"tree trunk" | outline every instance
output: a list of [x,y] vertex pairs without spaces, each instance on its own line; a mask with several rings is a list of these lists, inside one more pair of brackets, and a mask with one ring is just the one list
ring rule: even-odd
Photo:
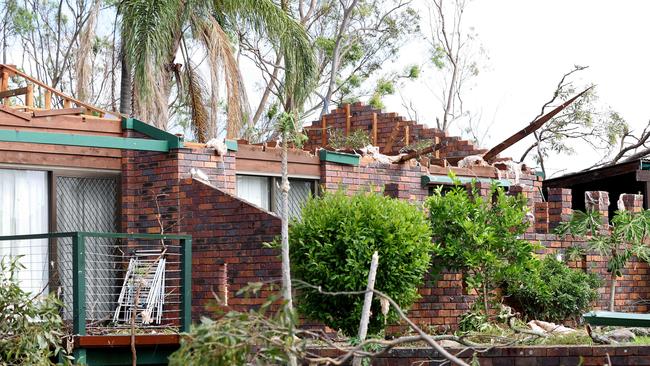
[[[286,306],[287,316],[290,317],[293,310],[292,295],[292,287],[290,269],[289,242],[288,225],[288,195],[290,187],[288,176],[288,134],[285,127],[282,133],[282,160],[281,165],[282,175],[281,190],[282,200],[281,223],[281,246],[282,268],[282,287],[283,297],[286,302]],[[297,366],[297,360],[295,354],[289,353],[289,366]],[[293,343],[293,330],[290,324],[289,338],[290,336]]]
[[612,271],[610,279],[610,293],[609,306],[608,310],[613,312],[615,308],[615,291],[617,279],[616,272]]
[[131,73],[127,63],[124,49],[122,44],[120,52],[121,75],[120,80],[120,113],[129,116],[133,116],[132,99],[132,88]]

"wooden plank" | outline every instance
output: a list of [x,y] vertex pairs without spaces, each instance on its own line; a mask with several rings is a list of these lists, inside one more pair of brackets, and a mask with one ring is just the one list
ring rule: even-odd
[[0,98],[7,98],[16,96],[21,95],[26,95],[28,92],[29,87],[22,87],[17,89],[5,90],[0,92]]
[[[79,336],[75,337],[75,347],[93,348],[116,347],[123,347],[131,345],[131,335],[113,335],[87,336]],[[159,334],[155,335],[135,335],[135,346],[141,346],[174,345],[179,345],[180,336],[176,334]]]
[[345,107],[346,119],[345,136],[348,136],[351,131],[351,119],[350,104],[346,104]]
[[37,144],[17,142],[8,142],[0,141],[0,150],[9,151],[36,152],[58,154],[87,156],[106,157],[121,158],[122,154],[121,150],[113,149],[89,147],[42,144]]
[[[238,157],[236,163],[236,168],[237,172],[247,172],[249,173],[254,172],[262,174],[268,174],[276,176],[281,175],[281,163],[274,161],[266,161],[243,159]],[[321,174],[320,169],[320,165],[294,163],[290,163],[288,166],[289,175],[300,176],[305,176],[320,177]]]
[[28,107],[34,107],[34,99],[33,88],[33,84],[29,84],[28,83],[27,88],[25,95],[25,105]]
[[[26,113],[17,111],[11,108],[6,106],[0,105],[0,112],[3,112],[19,118],[27,121],[31,120],[32,116],[32,114],[30,113]],[[3,116],[0,113],[0,118]],[[1,118],[0,121],[2,121],[2,119]]]
[[[264,161],[281,161],[281,149],[277,148],[269,148],[268,146],[264,152],[261,146],[251,145],[239,145],[239,147],[236,155],[237,159],[237,163],[239,163],[239,159],[246,159]],[[308,151],[293,149],[289,149],[288,156],[289,162],[294,163],[312,164],[320,166],[320,161],[318,157],[309,153]]]
[[121,170],[121,158],[97,157],[91,157],[76,155],[71,155],[44,153],[39,153],[19,151],[4,151],[0,150],[0,162],[8,164],[14,164],[76,168],[100,169],[107,170]]
[[[9,73],[2,69],[3,70],[1,74],[0,81],[0,91],[5,91],[8,89]],[[2,98],[3,104],[5,105],[9,105],[9,100],[6,98]]]
[[60,126],[51,125],[46,127],[35,126],[31,126],[25,125],[26,126],[17,125],[12,121],[8,122],[0,121],[0,131],[5,130],[23,131],[32,132],[41,132],[60,133],[81,135],[96,136],[118,137],[122,137],[122,135],[117,133],[112,132],[94,131],[87,128],[83,130],[79,129],[59,128]]
[[44,95],[44,105],[45,109],[51,109],[52,95],[50,90],[45,90]]
[[402,121],[396,121],[398,122],[394,125],[388,140],[382,152],[382,153],[386,154],[390,154],[392,151],[393,144],[399,132],[401,125]]
[[[80,115],[86,113],[86,108],[81,107],[64,109],[56,109],[52,110],[46,106],[46,110],[37,110],[33,112],[35,117],[53,116],[62,115]],[[116,122],[111,120],[107,120],[110,122]],[[84,121],[79,121],[82,122]]]
[[594,87],[592,86],[565,102],[540,118],[532,122],[524,128],[489,150],[483,157],[486,162],[491,163],[496,157],[500,153],[517,142],[529,135],[541,127],[553,117],[581,96]]
[[71,103],[70,99],[65,98],[63,102],[63,104],[64,108],[68,109],[71,108]]
[[372,114],[372,140],[373,146],[377,146],[378,144],[378,140],[377,121],[377,114],[378,113],[374,112]]
[[409,125],[405,125],[404,128],[405,142],[405,146],[408,146],[410,143],[410,136]]

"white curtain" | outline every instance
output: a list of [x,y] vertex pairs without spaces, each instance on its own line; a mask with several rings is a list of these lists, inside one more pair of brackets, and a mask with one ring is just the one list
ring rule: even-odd
[[266,210],[270,209],[270,197],[269,177],[259,176],[237,175],[237,197],[245,200]]
[[[48,232],[48,194],[47,173],[40,171],[14,170],[0,169],[0,235],[40,234]],[[42,291],[47,292],[48,274],[48,239],[38,239],[36,240],[0,241],[0,258],[18,256],[23,256],[19,261],[25,268],[18,272],[18,278],[22,289],[36,294]]]

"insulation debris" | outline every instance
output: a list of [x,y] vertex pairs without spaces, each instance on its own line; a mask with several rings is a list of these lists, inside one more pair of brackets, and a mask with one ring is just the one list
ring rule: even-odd
[[554,323],[537,320],[532,320],[526,324],[534,331],[543,334],[565,334],[572,333],[577,330],[560,325]]
[[388,164],[398,162],[404,154],[401,154],[393,156],[384,155],[379,152],[379,147],[371,145],[367,145],[366,147],[360,149],[360,150],[364,156],[369,156],[373,158],[376,162]]
[[205,146],[210,149],[214,149],[217,153],[218,155],[222,156],[226,154],[228,149],[225,143],[225,141],[215,138],[208,140]]
[[486,167],[490,165],[480,156],[478,155],[470,155],[465,157],[458,162],[457,166],[461,168],[469,168],[481,166]]

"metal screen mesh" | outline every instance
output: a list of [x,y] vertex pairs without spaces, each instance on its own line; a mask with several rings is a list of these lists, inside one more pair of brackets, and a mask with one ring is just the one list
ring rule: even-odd
[[[58,176],[56,180],[56,219],[58,232],[86,231],[97,232],[115,232],[117,227],[117,216],[118,208],[117,201],[118,177],[95,178]],[[87,320],[98,320],[109,318],[115,308],[115,299],[105,295],[111,292],[106,290],[115,286],[116,269],[95,264],[118,254],[119,249],[115,240],[103,238],[87,238],[86,243],[86,271],[87,287],[86,296]],[[57,240],[57,256],[59,282],[65,309],[63,318],[72,319],[72,242],[70,238],[63,238]]]
[[[311,195],[314,182],[309,180],[289,179],[290,184],[289,197],[289,217],[292,219],[301,217],[302,207]],[[274,200],[273,211],[277,213],[281,214],[282,204],[282,193],[280,188],[281,180],[280,178],[275,178],[273,184],[273,198]]]

